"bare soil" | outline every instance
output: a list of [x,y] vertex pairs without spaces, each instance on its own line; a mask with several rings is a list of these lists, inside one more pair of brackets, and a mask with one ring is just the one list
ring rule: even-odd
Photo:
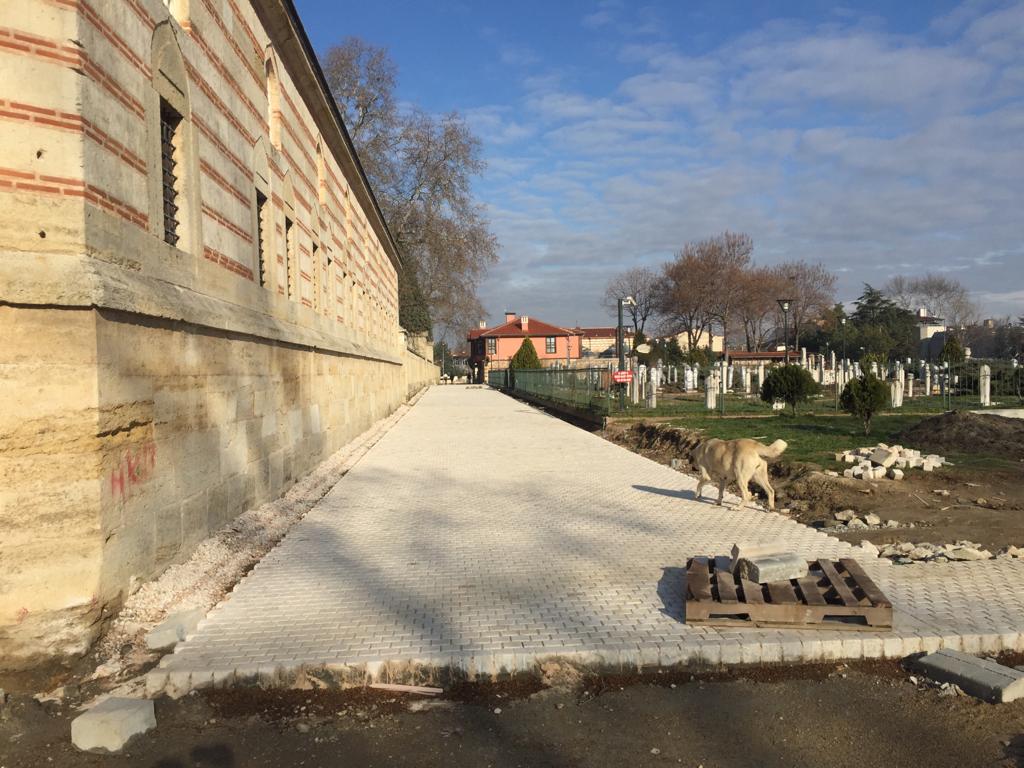
[[156,703],[158,728],[131,741],[123,755],[84,754],[69,744],[70,720],[77,714],[72,707],[17,696],[0,712],[0,767],[120,766],[172,768],[267,766],[527,766],[535,767],[679,765],[736,768],[750,766],[891,768],[895,766],[1024,766],[1024,702],[992,706],[967,697],[945,696],[925,683],[914,684],[894,661],[850,665],[765,666],[689,674],[685,671],[583,677],[575,687],[540,689],[536,682],[475,686],[439,700],[358,689],[350,691],[268,691],[249,689],[190,695],[176,702],[162,697]]
[[[913,528],[863,530],[834,534],[855,544],[865,539],[877,544],[901,541],[948,543],[968,539],[994,551],[1009,545],[1024,546],[1024,467],[958,464],[927,473],[920,470],[907,470],[904,481],[864,481],[826,476],[817,466],[788,461],[785,455],[771,466],[772,482],[777,494],[776,508],[787,510],[792,518],[815,528],[834,524],[833,513],[851,508],[861,516],[870,513],[905,524],[914,524]],[[1014,455],[1019,435],[1024,435],[1024,421],[985,415],[954,413],[926,419],[902,436],[905,446],[946,453],[970,451],[963,446],[985,445],[986,454],[1001,450],[1007,456]],[[654,423],[612,424],[601,433],[605,438],[667,466],[675,459],[681,460],[683,471],[694,472],[689,456],[702,438],[699,432]],[[993,432],[992,444],[988,442],[987,431]],[[755,485],[750,489],[764,497]]]
[[901,434],[901,438],[906,444],[933,452],[971,453],[983,447],[985,452],[1007,458],[1024,459],[1024,419],[1013,419],[990,414],[977,414],[959,411],[953,411],[925,419]]

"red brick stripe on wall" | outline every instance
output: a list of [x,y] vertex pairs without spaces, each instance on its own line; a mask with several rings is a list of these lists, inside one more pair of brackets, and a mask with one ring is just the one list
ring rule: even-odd
[[251,245],[253,241],[251,235],[240,227],[228,220],[206,203],[203,203],[202,208],[203,213],[226,229],[234,234],[247,243]]
[[224,254],[206,245],[203,254],[205,259],[225,268],[234,273],[244,277],[251,281],[255,280],[252,269]]
[[0,99],[0,119],[25,121],[82,134],[94,142],[100,147],[108,151],[128,165],[143,174],[148,173],[143,159],[84,118],[74,113],[59,112],[53,109],[7,101]]
[[12,192],[24,191],[42,194],[79,197],[109,212],[113,213],[145,230],[148,225],[148,216],[95,185],[85,183],[81,180],[22,171],[0,167],[0,190]]

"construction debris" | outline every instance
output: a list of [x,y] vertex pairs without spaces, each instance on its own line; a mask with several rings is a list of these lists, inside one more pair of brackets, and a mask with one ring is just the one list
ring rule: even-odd
[[1005,703],[1013,701],[1024,696],[1024,673],[991,660],[978,658],[962,652],[948,649],[943,649],[922,657],[915,662],[915,666],[931,679],[957,686],[965,692],[976,697],[992,703]]
[[919,468],[928,472],[948,464],[945,457],[934,454],[923,456],[919,450],[907,448],[899,445],[890,446],[880,442],[877,446],[859,448],[835,454],[836,461],[852,465],[843,471],[843,476],[852,479],[876,480],[886,478],[894,480],[902,480],[906,470]]
[[126,745],[131,738],[156,727],[153,700],[111,697],[101,702],[73,720],[71,726],[72,743],[80,750],[118,752]]

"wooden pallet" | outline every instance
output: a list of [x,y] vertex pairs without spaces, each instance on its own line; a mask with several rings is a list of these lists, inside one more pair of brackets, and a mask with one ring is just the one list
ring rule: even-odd
[[809,562],[809,574],[803,578],[760,585],[735,576],[730,570],[730,557],[695,557],[687,561],[685,612],[687,623],[736,626],[848,629],[876,629],[892,627],[892,604],[855,560],[848,558],[832,561],[824,559]]

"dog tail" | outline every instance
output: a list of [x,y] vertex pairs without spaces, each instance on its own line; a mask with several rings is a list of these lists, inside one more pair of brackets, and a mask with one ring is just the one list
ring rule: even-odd
[[778,457],[785,451],[788,446],[784,440],[778,439],[768,446],[760,446],[758,449],[758,455],[766,459],[773,459]]

